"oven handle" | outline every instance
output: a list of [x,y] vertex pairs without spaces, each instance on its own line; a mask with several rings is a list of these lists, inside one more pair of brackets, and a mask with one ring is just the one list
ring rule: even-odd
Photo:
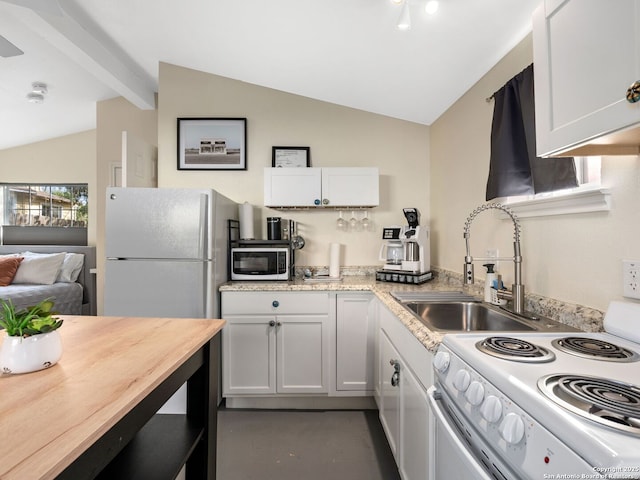
[[441,407],[438,403],[441,399],[441,393],[437,391],[436,386],[431,386],[427,392],[428,400],[436,421],[440,423],[459,451],[466,461],[469,466],[473,468],[476,480],[493,480],[486,470],[481,465],[479,461],[469,450],[466,444],[460,438],[458,433],[451,424],[449,419]]

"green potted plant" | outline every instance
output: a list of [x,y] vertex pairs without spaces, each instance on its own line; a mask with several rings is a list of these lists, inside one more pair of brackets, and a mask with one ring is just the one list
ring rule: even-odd
[[54,302],[47,298],[36,305],[21,309],[16,309],[12,301],[0,300],[0,326],[7,332],[0,348],[0,372],[10,374],[25,373],[40,370],[51,366],[58,362],[62,353],[61,339],[57,330],[62,324],[63,320],[56,317],[52,310]]

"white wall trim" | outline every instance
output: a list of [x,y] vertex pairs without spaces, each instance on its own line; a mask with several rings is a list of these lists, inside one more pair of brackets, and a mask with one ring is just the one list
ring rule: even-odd
[[[585,213],[603,211],[608,211],[611,209],[610,190],[606,188],[596,188],[598,189],[579,190],[566,195],[522,201],[507,202],[503,203],[510,208],[519,218]],[[505,219],[509,217],[501,212],[500,217]]]

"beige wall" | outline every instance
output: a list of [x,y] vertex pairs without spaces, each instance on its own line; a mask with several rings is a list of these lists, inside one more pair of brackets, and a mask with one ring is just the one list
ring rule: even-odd
[[[612,208],[610,212],[521,219],[522,229],[523,278],[527,291],[570,302],[605,310],[610,300],[622,299],[622,259],[640,259],[640,244],[634,235],[640,235],[640,211],[637,206],[640,195],[640,158],[633,157],[604,157],[602,168],[603,184],[612,190]],[[484,100],[532,62],[532,43],[529,35],[431,126],[431,207],[433,238],[432,264],[461,273],[465,254],[463,231],[465,220],[473,209],[484,202],[490,151],[490,134],[493,105]],[[498,247],[501,255],[512,255],[513,226],[509,221],[500,220],[490,211],[478,215],[471,228],[471,253],[479,257],[488,248]],[[500,269],[508,285],[514,280],[512,263],[501,262]],[[484,268],[476,264],[476,277],[484,278]]]
[[89,212],[88,241],[89,245],[95,245],[98,220],[96,207],[96,131],[92,130],[18,147],[0,150],[0,181],[12,183],[30,182],[35,183],[87,183],[89,190]]
[[[344,245],[343,265],[377,265],[382,225],[403,223],[402,207],[418,207],[426,224],[429,218],[429,127],[335,105],[173,65],[160,63],[158,120],[159,148],[158,182],[160,187],[195,187],[214,188],[237,202],[247,201],[258,207],[262,238],[267,238],[264,227],[267,215],[295,219],[307,244],[296,256],[298,265],[327,265],[329,242],[338,242]],[[380,170],[381,205],[369,211],[376,228],[369,232],[341,232],[336,229],[337,211],[277,211],[263,208],[263,168],[271,165],[271,147],[288,146],[310,146],[312,166],[377,166]],[[247,171],[178,171],[176,165],[176,121],[177,117],[247,117],[248,140]]]

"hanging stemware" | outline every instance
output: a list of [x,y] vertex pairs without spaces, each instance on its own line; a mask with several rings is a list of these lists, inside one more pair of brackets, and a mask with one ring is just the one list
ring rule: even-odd
[[350,227],[352,230],[356,230],[356,229],[358,226],[358,220],[356,216],[356,212],[354,211],[352,211],[351,217],[349,221]]
[[363,230],[368,231],[368,230],[370,226],[370,222],[368,217],[368,213],[365,209],[363,218],[361,219],[361,223]]

